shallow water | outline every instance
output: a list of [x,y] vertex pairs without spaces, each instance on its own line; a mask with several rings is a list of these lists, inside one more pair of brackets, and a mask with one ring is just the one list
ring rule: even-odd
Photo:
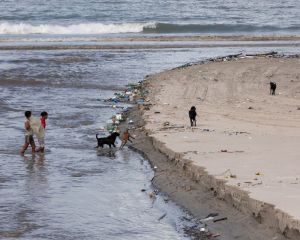
[[[176,205],[163,201],[166,197],[160,194],[154,203],[147,194],[153,191],[150,181],[153,173],[147,161],[139,154],[127,148],[110,156],[104,156],[95,150],[96,142],[95,135],[111,116],[121,108],[112,108],[111,104],[102,100],[113,96],[113,92],[122,90],[127,83],[141,81],[146,74],[158,72],[189,62],[194,62],[210,57],[243,52],[255,52],[277,50],[286,53],[300,52],[298,48],[289,47],[285,48],[219,48],[185,49],[131,50],[101,50],[1,51],[0,70],[0,114],[1,118],[0,129],[0,237],[5,238],[12,237],[23,239],[184,239],[183,228],[187,224],[181,217],[190,217]],[[43,110],[50,112],[46,132],[46,151],[45,155],[26,153],[24,158],[17,153],[23,143],[23,111],[30,109],[36,116]],[[159,217],[166,213],[166,217],[159,221]],[[146,193],[140,190],[146,188]]]
[[[147,162],[139,155],[131,151],[118,152],[115,157],[102,157],[95,155],[95,150],[85,151],[85,155],[82,160],[82,149],[69,151],[64,149],[51,148],[51,153],[47,152],[44,157],[39,155],[33,157],[28,155],[21,159],[9,154],[3,155],[8,163],[6,167],[7,171],[1,174],[2,196],[7,196],[1,199],[1,233],[2,237],[12,236],[24,239],[143,239],[161,239],[162,234],[167,239],[183,239],[182,234],[176,231],[177,220],[174,216],[182,216],[181,212],[174,207],[166,207],[163,199],[158,199],[154,204],[141,189],[151,190],[149,182],[152,172]],[[171,211],[170,218],[161,222],[157,220],[165,211]]]

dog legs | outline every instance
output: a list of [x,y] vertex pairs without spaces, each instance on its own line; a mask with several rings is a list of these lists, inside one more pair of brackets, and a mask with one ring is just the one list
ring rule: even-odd
[[190,118],[191,127],[196,126],[196,119],[194,119]]

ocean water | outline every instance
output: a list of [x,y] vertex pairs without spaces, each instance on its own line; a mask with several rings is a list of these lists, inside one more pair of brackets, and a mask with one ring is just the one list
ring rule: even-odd
[[101,0],[97,1],[75,0],[64,1],[54,0],[49,1],[39,0],[27,0],[21,1],[5,0],[0,2],[0,34],[23,34],[91,34],[124,34],[128,33],[145,34],[153,33],[158,34],[176,34],[181,33],[204,34],[251,34],[255,33],[266,34],[299,34],[300,28],[300,2],[296,0],[254,0],[250,1],[244,0],[199,0],[187,0],[183,1],[175,0],[121,0],[113,1]]
[[[178,206],[170,201],[163,193],[159,193],[155,202],[147,195],[154,190],[150,180],[154,174],[146,159],[128,148],[111,155],[103,155],[96,150],[95,133],[107,134],[100,131],[113,114],[121,110],[127,104],[118,104],[116,108],[104,100],[125,89],[126,84],[143,80],[145,75],[152,74],[190,62],[196,62],[208,58],[238,53],[277,51],[287,54],[300,53],[299,42],[209,42],[195,48],[191,42],[152,41],[122,41],[122,37],[173,36],[208,34],[286,34],[291,35],[299,32],[299,1],[281,1],[190,1],[91,1],[75,0],[64,3],[60,1],[19,1],[5,0],[0,2],[0,199],[0,239],[7,239],[159,239],[190,239],[182,231],[192,217]],[[18,154],[24,140],[24,110],[31,110],[36,117],[42,111],[47,111],[49,115],[46,132],[46,151],[45,155],[26,153],[24,157]],[[100,41],[102,37],[117,37],[117,41]],[[108,47],[92,49],[96,45]],[[166,217],[159,221],[160,217],[167,213]],[[76,49],[69,47],[77,45]]]

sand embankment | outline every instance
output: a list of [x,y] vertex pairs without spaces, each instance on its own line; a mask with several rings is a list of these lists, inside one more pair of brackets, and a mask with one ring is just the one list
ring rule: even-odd
[[[215,198],[232,205],[246,216],[251,216],[265,227],[276,230],[293,239],[299,239],[300,225],[300,165],[300,58],[277,58],[253,57],[229,61],[213,62],[175,69],[147,77],[145,83],[150,92],[148,99],[152,104],[149,110],[143,112],[143,117],[145,121],[145,131],[148,132],[156,149],[167,155],[181,172],[214,193]],[[192,105],[196,106],[198,114],[197,128],[189,128],[188,110]],[[275,81],[277,85],[276,96],[269,95],[269,81]]]

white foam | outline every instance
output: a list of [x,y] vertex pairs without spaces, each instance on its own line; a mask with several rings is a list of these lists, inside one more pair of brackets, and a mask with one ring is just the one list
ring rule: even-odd
[[155,23],[124,23],[114,24],[92,23],[86,23],[69,25],[63,26],[65,25],[54,25],[48,24],[34,25],[23,23],[11,24],[13,23],[2,22],[0,25],[0,34],[94,34],[117,33],[135,33],[142,32],[145,27],[150,27],[155,26]]

